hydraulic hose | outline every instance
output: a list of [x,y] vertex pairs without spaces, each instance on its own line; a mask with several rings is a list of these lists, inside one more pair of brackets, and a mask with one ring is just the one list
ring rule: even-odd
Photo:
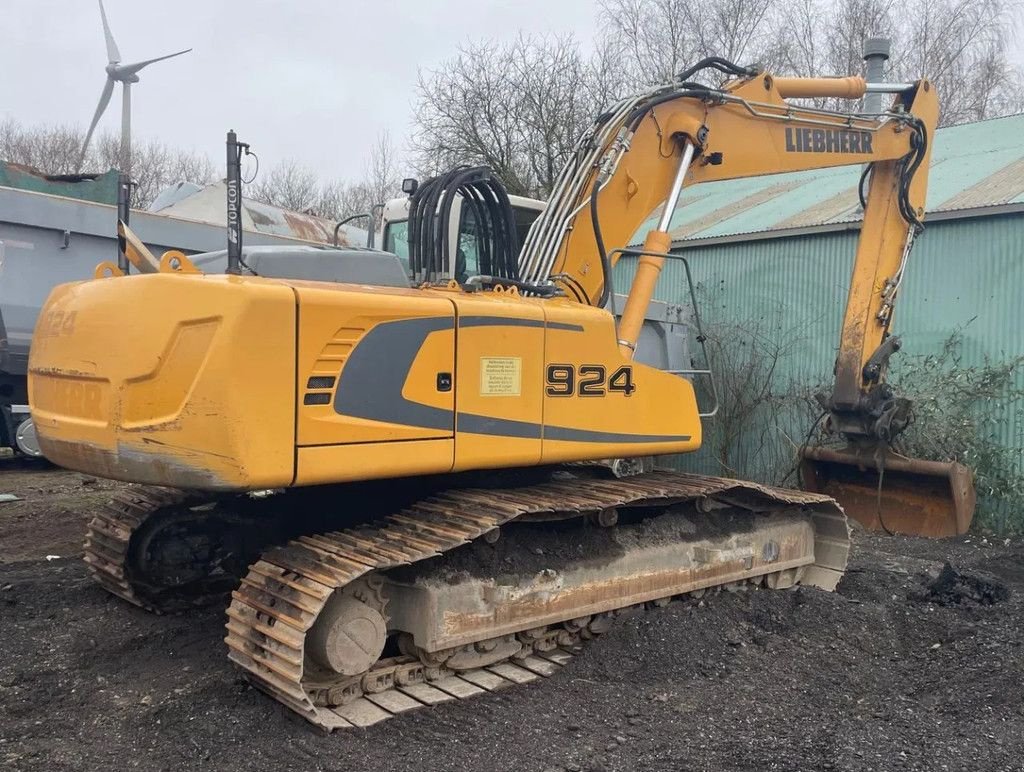
[[751,67],[744,67],[718,56],[710,56],[699,61],[691,67],[678,74],[677,78],[681,81],[687,81],[697,73],[705,69],[716,69],[725,74],[741,77],[751,77],[758,74],[758,69]]
[[600,189],[600,175],[596,174],[590,197],[590,212],[596,243],[600,258],[603,279],[602,288],[597,307],[604,308],[607,304],[609,298],[613,292],[612,266],[604,244],[597,207],[597,200]]
[[447,276],[465,282],[464,267],[459,264],[458,243],[453,256],[449,227],[456,200],[461,199],[461,219],[471,215],[475,226],[476,251],[478,259],[478,273],[497,279],[519,281],[518,246],[514,214],[507,193],[500,182],[487,167],[461,166],[423,182],[411,199],[409,221],[410,270],[414,280],[433,282]]

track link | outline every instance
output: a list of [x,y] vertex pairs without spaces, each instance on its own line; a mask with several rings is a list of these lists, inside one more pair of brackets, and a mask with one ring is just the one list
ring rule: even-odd
[[184,491],[146,486],[134,486],[117,492],[89,521],[84,547],[84,559],[94,580],[110,593],[140,607],[155,613],[161,613],[164,609],[142,597],[131,579],[129,566],[131,537],[149,516],[158,510],[183,504],[188,498]]
[[555,629],[516,657],[469,673],[455,674],[442,668],[429,668],[411,656],[380,661],[361,675],[326,683],[310,674],[306,661],[306,636],[333,593],[372,571],[383,571],[428,559],[483,537],[515,519],[595,515],[610,508],[660,506],[694,501],[699,508],[734,507],[757,513],[796,507],[808,512],[815,530],[814,562],[802,571],[802,583],[828,590],[834,589],[845,569],[849,548],[849,531],[840,507],[826,496],[725,479],[668,472],[657,472],[620,480],[566,479],[521,488],[447,490],[366,527],[300,537],[261,556],[232,595],[227,624],[228,656],[245,671],[254,684],[314,724],[328,730],[364,725],[412,708],[444,701],[436,692],[452,697],[471,696],[462,684],[483,678],[496,687],[551,674],[570,657],[572,651],[551,646],[560,640],[572,646],[581,639]]

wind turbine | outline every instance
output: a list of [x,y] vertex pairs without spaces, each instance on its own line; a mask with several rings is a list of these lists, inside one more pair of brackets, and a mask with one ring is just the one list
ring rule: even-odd
[[131,164],[131,85],[140,81],[138,73],[145,67],[153,63],[188,53],[191,48],[167,55],[135,63],[122,65],[120,53],[109,26],[102,0],[98,0],[105,37],[108,59],[106,68],[107,78],[96,110],[82,146],[77,168],[80,173],[92,135],[112,96],[115,82],[122,83],[122,97],[121,159],[127,168],[123,170],[130,178]]

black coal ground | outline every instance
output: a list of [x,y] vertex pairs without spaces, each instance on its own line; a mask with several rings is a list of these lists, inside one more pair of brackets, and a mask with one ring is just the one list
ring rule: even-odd
[[[225,658],[222,609],[210,608],[179,616],[155,617],[104,595],[76,558],[43,559],[47,541],[81,525],[74,517],[46,526],[54,493],[26,497],[17,510],[21,533],[35,516],[39,558],[21,540],[15,556],[4,556],[7,517],[0,511],[0,767],[15,770],[176,770],[180,769],[367,770],[1024,770],[1024,615],[1024,544],[981,543],[980,538],[937,541],[856,534],[850,570],[836,593],[761,590],[711,596],[700,605],[677,603],[623,620],[554,677],[474,699],[410,713],[371,728],[328,736],[317,732],[247,684]],[[971,591],[934,594],[928,587],[949,560],[962,574],[950,587],[996,586],[996,602],[980,602]],[[80,481],[73,479],[64,493],[65,503]]]

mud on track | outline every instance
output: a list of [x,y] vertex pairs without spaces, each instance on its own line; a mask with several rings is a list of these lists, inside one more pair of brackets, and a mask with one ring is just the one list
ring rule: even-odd
[[[850,571],[835,595],[808,590],[719,594],[698,607],[678,603],[622,621],[554,678],[472,700],[417,711],[365,730],[326,736],[311,729],[245,683],[225,658],[222,609],[212,608],[177,617],[154,617],[103,594],[74,555],[88,514],[114,486],[57,470],[33,470],[0,460],[0,490],[24,497],[20,502],[0,504],[0,768],[16,770],[176,770],[180,769],[381,770],[1024,770],[1024,544],[880,538],[856,532]],[[967,579],[946,577],[934,593],[927,588],[949,559]]]

